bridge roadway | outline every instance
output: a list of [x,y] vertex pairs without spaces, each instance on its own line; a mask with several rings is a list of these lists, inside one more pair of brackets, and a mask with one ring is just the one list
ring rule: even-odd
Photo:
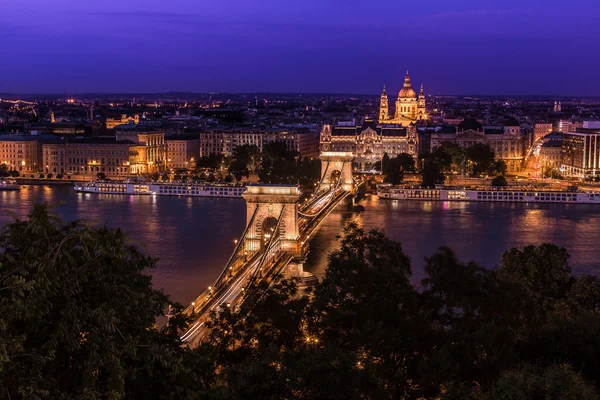
[[[230,273],[224,271],[226,275],[222,281],[218,280],[214,287],[210,287],[194,300],[184,311],[193,317],[193,321],[187,331],[182,334],[181,339],[189,345],[193,347],[201,343],[210,332],[207,326],[211,311],[217,311],[221,306],[228,307],[235,307],[245,299],[244,294],[248,286],[256,283],[256,279],[272,284],[276,281],[283,270],[294,258],[293,254],[280,250],[277,238],[273,243],[269,242],[265,249],[257,251],[250,255],[239,256],[229,267]],[[300,233],[298,240],[300,247],[300,253],[304,252],[309,243],[310,238],[314,235],[324,220],[334,208],[350,194],[336,186],[330,190],[311,199],[300,209],[298,222]]]

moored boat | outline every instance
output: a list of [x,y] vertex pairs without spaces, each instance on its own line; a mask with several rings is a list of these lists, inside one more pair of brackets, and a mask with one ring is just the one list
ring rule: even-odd
[[203,197],[240,197],[246,189],[244,185],[226,184],[181,183],[161,183],[110,181],[99,181],[95,182],[90,182],[76,183],[73,188],[76,192],[104,194],[155,195],[180,196]]

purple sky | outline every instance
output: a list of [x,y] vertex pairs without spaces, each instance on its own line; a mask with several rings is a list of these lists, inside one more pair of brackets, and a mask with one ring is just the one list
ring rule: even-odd
[[0,0],[0,92],[34,93],[45,92],[142,92],[175,91],[379,93],[384,82],[392,92],[399,90],[405,70],[409,68],[415,87],[423,81],[427,94],[532,94],[566,96],[600,96],[600,0],[434,0],[409,2],[394,0],[93,0]]

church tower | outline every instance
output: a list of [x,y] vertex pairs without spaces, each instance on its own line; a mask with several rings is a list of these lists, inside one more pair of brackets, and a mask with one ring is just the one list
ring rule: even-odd
[[400,119],[416,120],[417,114],[417,98],[416,94],[412,88],[411,84],[411,80],[408,71],[407,71],[405,76],[403,88],[398,92],[398,98],[396,102],[395,119],[402,120]]
[[421,84],[420,92],[418,98],[418,120],[425,120],[427,119],[426,108],[426,103],[423,84]]
[[379,120],[380,123],[389,119],[389,107],[387,94],[385,84],[381,95],[380,105]]

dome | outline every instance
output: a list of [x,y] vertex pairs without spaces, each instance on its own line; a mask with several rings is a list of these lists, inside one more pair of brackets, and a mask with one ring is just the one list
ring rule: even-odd
[[398,96],[400,98],[416,98],[416,94],[414,90],[413,89],[412,90],[410,77],[407,70],[405,77],[403,88],[399,91]]
[[399,91],[398,96],[398,97],[403,98],[416,98],[416,94],[414,90],[410,87],[404,87]]

